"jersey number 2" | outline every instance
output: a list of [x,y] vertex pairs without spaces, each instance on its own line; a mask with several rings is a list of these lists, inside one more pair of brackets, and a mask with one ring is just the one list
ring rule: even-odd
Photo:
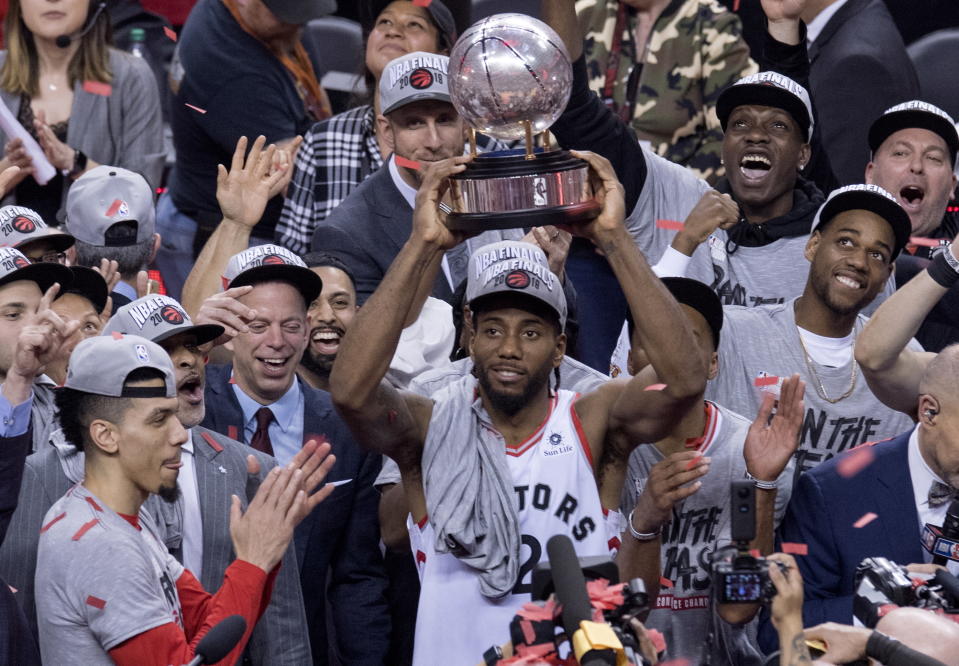
[[[516,583],[512,591],[513,594],[531,594],[532,590],[532,580],[531,573],[534,568],[539,562],[542,555],[542,547],[539,541],[535,537],[524,534],[521,537],[521,544],[530,547],[530,553],[526,560],[521,564]],[[529,575],[529,582],[523,582]]]

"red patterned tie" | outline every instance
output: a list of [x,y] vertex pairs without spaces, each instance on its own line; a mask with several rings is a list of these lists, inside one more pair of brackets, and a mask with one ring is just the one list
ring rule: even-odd
[[272,411],[267,407],[261,407],[255,414],[257,424],[257,428],[250,442],[251,447],[272,456],[274,453],[268,430],[270,424],[274,418]]

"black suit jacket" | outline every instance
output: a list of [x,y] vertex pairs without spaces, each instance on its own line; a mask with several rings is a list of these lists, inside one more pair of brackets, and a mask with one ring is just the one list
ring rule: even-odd
[[818,113],[819,125],[814,131],[819,132],[833,170],[841,185],[864,182],[865,167],[869,160],[867,136],[870,124],[892,105],[920,97],[918,79],[899,32],[882,0],[849,0],[830,19],[809,49],[811,94]]
[[[889,440],[870,445],[874,458],[871,464],[849,479],[840,475],[836,470],[849,453],[837,456],[800,476],[780,527],[778,542],[807,544],[809,554],[795,557],[804,582],[804,627],[830,621],[851,624],[856,568],[865,557],[885,557],[901,565],[923,562],[918,518],[908,461],[909,431]],[[764,648],[775,648],[775,634],[770,626],[764,626],[761,635]],[[870,511],[879,516],[861,528],[853,528],[854,523]]]
[[[389,267],[411,234],[412,228],[412,209],[394,184],[388,166],[384,165],[362,183],[324,220],[319,223],[313,235],[311,250],[331,253],[342,259],[354,273],[358,303],[363,304],[383,279]],[[452,292],[442,272],[437,278],[432,291],[434,297],[451,302]]]
[[[327,478],[328,482],[343,482],[297,529],[295,541],[314,664],[382,664],[388,649],[390,623],[386,598],[387,580],[379,545],[378,494],[372,485],[379,471],[381,458],[359,448],[345,424],[333,409],[329,394],[299,382],[304,396],[304,441],[320,437],[331,443],[336,462]],[[244,435],[242,411],[230,383],[232,366],[208,366],[206,381],[206,417],[202,425],[219,433]],[[328,619],[335,635],[331,638],[327,632]],[[327,603],[331,608],[332,618],[326,618]]]

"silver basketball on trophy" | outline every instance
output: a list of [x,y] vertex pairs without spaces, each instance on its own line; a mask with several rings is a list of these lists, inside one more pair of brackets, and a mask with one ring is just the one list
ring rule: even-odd
[[[547,129],[562,115],[571,94],[572,74],[568,53],[559,36],[545,23],[524,14],[497,14],[472,25],[458,40],[450,53],[449,72],[450,95],[454,106],[470,127],[473,160],[464,172],[452,178],[453,211],[449,223],[451,228],[469,231],[575,223],[595,217],[599,208],[590,194],[587,163],[562,150],[549,150]],[[506,141],[524,140],[526,148],[475,155],[475,130]],[[543,133],[546,146],[534,148],[534,137]]]

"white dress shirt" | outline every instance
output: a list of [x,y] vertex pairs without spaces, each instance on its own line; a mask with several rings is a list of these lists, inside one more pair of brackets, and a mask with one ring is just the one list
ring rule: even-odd
[[183,564],[198,580],[201,578],[203,545],[202,522],[192,435],[192,429],[188,429],[188,441],[181,446],[181,460],[183,464],[178,477],[178,482],[183,499],[182,552]]
[[834,3],[825,8],[812,20],[807,25],[807,45],[810,45],[818,38],[825,26],[832,17],[848,0],[836,0]]
[[[930,507],[928,501],[928,493],[935,480],[944,483],[931,469],[923,458],[919,448],[919,429],[917,425],[910,436],[908,447],[908,462],[919,522],[918,526],[920,538],[925,524],[929,524],[942,527],[950,502],[946,502],[936,507]],[[947,566],[951,573],[959,575],[959,563],[950,561]],[[924,562],[932,562],[932,555],[923,548]]]

